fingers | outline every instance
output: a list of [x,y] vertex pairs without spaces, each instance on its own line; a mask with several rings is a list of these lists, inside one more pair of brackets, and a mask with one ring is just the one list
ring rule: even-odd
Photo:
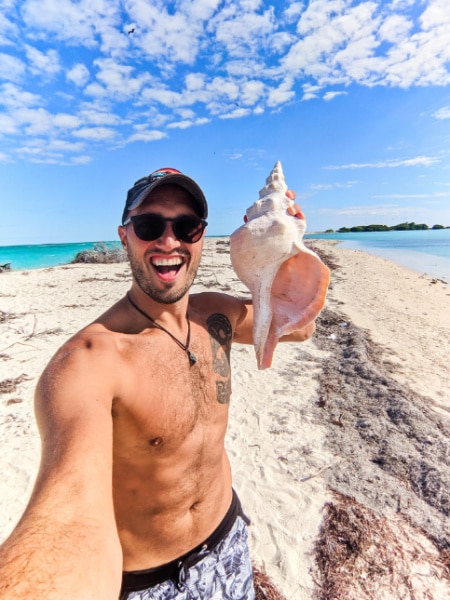
[[[297,218],[305,220],[304,214],[301,210],[300,206],[296,203],[295,203],[287,208],[288,215],[289,214]],[[291,200],[295,200],[296,196],[296,192],[293,190],[287,190],[285,196]],[[243,218],[244,223],[248,223],[248,218],[245,214]]]
[[295,204],[287,208],[288,215],[289,214],[296,217],[297,218],[305,220],[305,217],[298,204]]

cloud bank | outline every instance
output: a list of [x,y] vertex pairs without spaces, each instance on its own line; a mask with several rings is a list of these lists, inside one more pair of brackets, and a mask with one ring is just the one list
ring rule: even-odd
[[[349,85],[395,87],[405,89],[415,86],[447,86],[450,82],[450,13],[446,0],[394,1],[312,0],[308,3],[289,1],[272,3],[259,0],[179,0],[174,2],[135,0],[0,0],[0,133],[3,149],[0,160],[26,159],[35,162],[53,162],[63,164],[87,162],[91,146],[118,147],[139,141],[150,142],[167,137],[171,130],[199,127],[215,119],[240,119],[280,109],[292,102],[316,100],[329,102],[348,93]],[[436,110],[436,119],[449,119],[449,106]],[[336,168],[360,168],[367,165],[350,165]]]

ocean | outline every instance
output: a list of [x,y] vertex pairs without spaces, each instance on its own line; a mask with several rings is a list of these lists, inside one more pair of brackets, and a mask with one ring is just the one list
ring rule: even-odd
[[[360,250],[384,257],[410,269],[450,282],[450,229],[436,230],[344,233],[319,233],[307,234],[305,238],[313,238],[339,240],[343,247]],[[24,270],[46,268],[70,263],[79,251],[94,249],[96,242],[56,244],[8,246],[0,246],[0,266],[9,263],[12,270]],[[111,248],[120,248],[120,241],[109,241],[104,243]]]
[[[94,249],[97,242],[87,242],[83,243],[53,244],[28,245],[6,246],[0,246],[0,267],[10,262],[10,269],[15,270],[24,270],[46,268],[67,264],[73,261],[78,252]],[[103,242],[109,248],[120,248],[122,244],[118,241]]]
[[376,232],[307,234],[304,238],[339,240],[342,247],[352,249],[359,250],[388,259],[400,265],[420,273],[450,282],[450,229],[430,230]]

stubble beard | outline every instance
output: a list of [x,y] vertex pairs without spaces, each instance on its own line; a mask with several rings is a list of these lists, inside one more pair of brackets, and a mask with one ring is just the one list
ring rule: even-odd
[[181,288],[173,289],[175,288],[159,289],[152,285],[152,283],[142,267],[142,261],[139,260],[128,250],[128,257],[132,273],[134,279],[142,290],[148,297],[157,302],[163,304],[172,304],[177,302],[183,298],[189,291],[192,285],[198,270],[200,260],[197,261],[197,264],[190,263],[187,271],[185,284]]

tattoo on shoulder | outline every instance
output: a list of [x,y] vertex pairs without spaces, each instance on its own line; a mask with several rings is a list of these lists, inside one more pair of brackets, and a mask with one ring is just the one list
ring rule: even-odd
[[222,404],[230,403],[231,390],[230,353],[231,348],[232,332],[232,327],[230,321],[225,315],[218,313],[214,313],[208,317],[207,322],[208,331],[210,336],[213,360],[213,369],[217,375],[216,382],[217,401]]

